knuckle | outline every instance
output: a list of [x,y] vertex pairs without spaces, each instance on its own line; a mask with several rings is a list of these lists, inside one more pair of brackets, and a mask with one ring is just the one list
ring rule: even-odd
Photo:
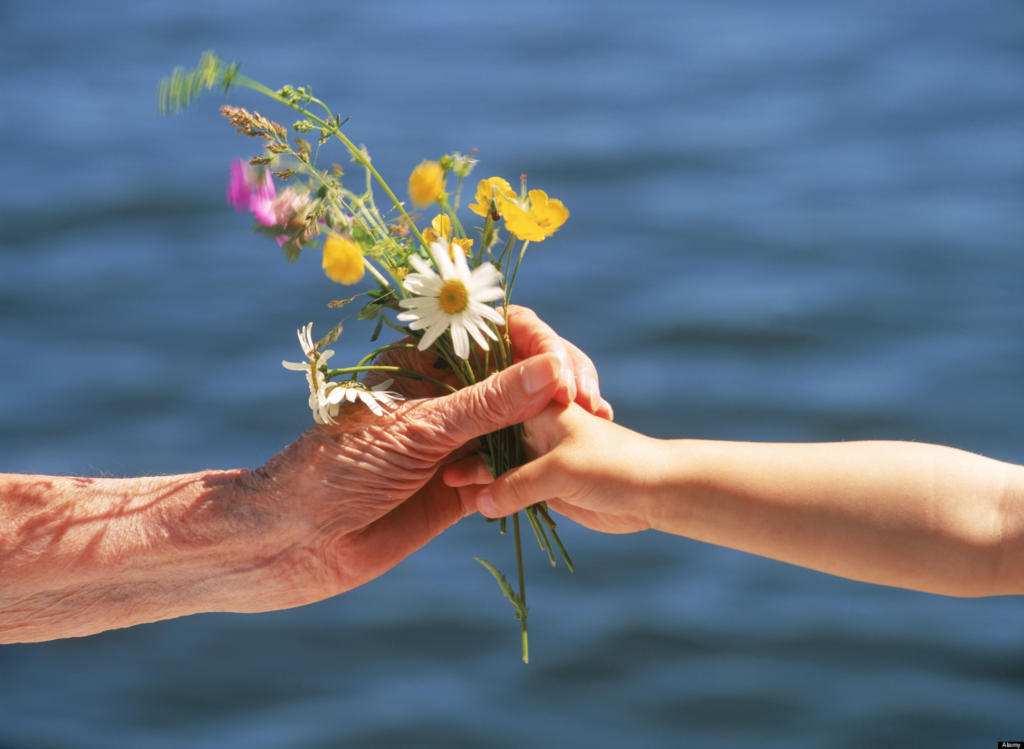
[[452,395],[422,403],[415,414],[409,413],[410,436],[413,443],[421,445],[442,446],[448,451],[484,431],[493,431],[495,425],[503,422],[508,411],[506,389],[492,377],[490,381],[466,388]]
[[474,419],[481,423],[488,424],[503,421],[509,409],[508,389],[500,376],[490,376],[481,386],[471,388],[466,391],[466,411]]
[[523,319],[527,323],[531,325],[537,325],[546,326],[532,309],[525,307],[518,308],[518,313]]
[[537,319],[537,315],[530,308],[515,304],[509,304],[507,308],[508,314],[510,321],[514,320],[516,324],[524,324]]
[[587,370],[591,370],[595,377],[597,374],[595,365],[592,359],[577,346],[569,341],[565,341],[566,347],[574,357],[578,366]]

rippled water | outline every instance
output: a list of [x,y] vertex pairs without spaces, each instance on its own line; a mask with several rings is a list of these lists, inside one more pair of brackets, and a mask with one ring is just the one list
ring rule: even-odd
[[[159,119],[154,110],[158,78],[212,47],[270,85],[304,82],[348,116],[351,138],[369,144],[379,169],[399,183],[420,158],[477,146],[485,174],[519,174],[566,201],[573,218],[525,267],[516,294],[594,357],[620,423],[654,435],[766,440],[911,439],[949,444],[1024,462],[1024,86],[1024,11],[1018,2],[524,2],[501,8],[485,3],[179,3],[173,5],[10,1],[0,4],[0,142],[5,143],[0,262],[0,471],[133,475],[259,464],[307,426],[304,396],[277,362],[294,354],[294,328],[305,321],[334,322],[322,303],[333,291],[308,257],[291,267],[222,202],[226,165],[250,147],[220,121],[214,94],[181,118]],[[373,584],[313,607],[259,616],[207,615],[51,644],[0,647],[0,747],[581,746],[977,746],[1024,736],[1024,610],[1019,599],[949,599],[844,581],[731,551],[653,534],[605,538],[565,524],[579,572],[550,571],[539,556],[530,565],[532,664],[518,662],[516,621],[472,556],[508,552],[490,527],[471,518]],[[339,354],[363,353],[366,338],[353,333]],[[265,107],[241,92],[234,103]]]

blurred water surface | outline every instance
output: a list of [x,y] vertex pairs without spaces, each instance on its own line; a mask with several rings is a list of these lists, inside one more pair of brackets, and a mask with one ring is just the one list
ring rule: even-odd
[[[160,120],[154,104],[158,78],[211,47],[269,85],[306,83],[347,116],[350,137],[369,145],[380,170],[399,184],[421,158],[478,147],[482,174],[522,174],[568,204],[573,216],[557,237],[535,248],[517,283],[517,295],[595,358],[620,423],[654,435],[763,440],[906,439],[944,443],[1024,462],[1024,9],[1019,2],[704,2],[334,3],[140,3],[7,0],[0,5],[0,141],[5,144],[0,260],[0,471],[129,475],[257,465],[297,435],[310,421],[300,383],[277,362],[296,355],[294,329],[306,321],[335,322],[322,303],[335,292],[309,256],[291,267],[223,203],[227,163],[253,152],[218,116],[219,94],[209,94],[184,116]],[[313,607],[259,616],[207,615],[56,643],[0,647],[0,747],[634,746],[983,746],[1024,735],[1024,607],[1019,599],[948,599],[850,582],[655,533],[603,538],[566,523],[563,534],[578,563],[575,577],[530,559],[532,665],[518,662],[516,622],[474,554],[509,563],[508,541],[471,518],[371,585]],[[369,333],[352,326],[338,358],[365,352]],[[286,117],[241,91],[229,100]]]

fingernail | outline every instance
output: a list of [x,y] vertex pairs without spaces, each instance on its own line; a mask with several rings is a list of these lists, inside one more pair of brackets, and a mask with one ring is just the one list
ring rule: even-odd
[[527,394],[533,394],[542,390],[555,380],[555,372],[548,357],[541,357],[530,361],[523,365],[522,374],[523,382],[523,386]]
[[476,495],[476,501],[479,512],[489,517],[496,517],[500,516],[500,511],[495,503],[491,492],[487,489],[483,489]]
[[614,421],[614,410],[610,403],[606,400],[602,399],[602,404],[603,408],[607,413],[607,417],[609,421]]

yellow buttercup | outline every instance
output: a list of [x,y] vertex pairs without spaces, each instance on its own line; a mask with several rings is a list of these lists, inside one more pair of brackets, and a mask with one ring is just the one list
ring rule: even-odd
[[543,190],[530,190],[527,205],[525,209],[516,200],[499,200],[501,213],[504,217],[507,230],[520,240],[541,241],[550,236],[564,224],[570,214],[560,200],[550,198]]

